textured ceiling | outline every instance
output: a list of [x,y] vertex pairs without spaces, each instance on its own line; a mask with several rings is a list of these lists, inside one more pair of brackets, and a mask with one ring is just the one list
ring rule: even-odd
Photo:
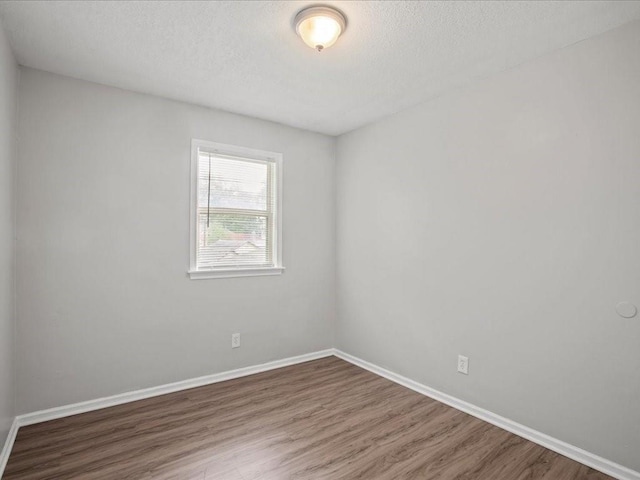
[[472,81],[640,18],[640,1],[542,2],[413,2],[395,1],[373,2],[346,1],[320,2],[337,6],[348,16],[348,29],[335,46],[319,54],[302,43],[295,35],[291,24],[296,12],[311,2],[227,2],[7,2],[0,2],[0,16],[20,64],[27,66],[110,85],[232,111],[329,134],[343,133]]

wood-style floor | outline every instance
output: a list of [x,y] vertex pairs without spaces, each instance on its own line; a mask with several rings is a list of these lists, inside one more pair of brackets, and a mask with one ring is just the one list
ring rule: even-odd
[[302,479],[361,479],[400,480],[404,479],[473,480],[603,480],[611,478],[521,438],[333,357],[251,376],[39,424],[20,428],[3,479],[10,480],[96,479],[265,480]]

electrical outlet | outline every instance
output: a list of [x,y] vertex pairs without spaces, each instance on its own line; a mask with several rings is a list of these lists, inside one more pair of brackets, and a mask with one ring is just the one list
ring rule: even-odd
[[468,375],[469,361],[468,357],[462,355],[458,355],[457,371],[463,374]]
[[231,343],[231,347],[234,348],[239,348],[241,343],[241,337],[240,333],[233,333],[232,336]]

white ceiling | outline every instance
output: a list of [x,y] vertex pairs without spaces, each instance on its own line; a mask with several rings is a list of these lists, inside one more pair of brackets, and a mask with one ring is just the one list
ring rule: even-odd
[[149,2],[1,2],[0,15],[18,60],[23,65],[96,82],[214,107],[333,135],[340,134],[436,96],[464,84],[640,18],[640,1],[488,2],[322,1],[340,8],[348,17],[347,31],[332,48],[319,54],[302,43],[291,28],[295,13],[312,2],[277,1]]

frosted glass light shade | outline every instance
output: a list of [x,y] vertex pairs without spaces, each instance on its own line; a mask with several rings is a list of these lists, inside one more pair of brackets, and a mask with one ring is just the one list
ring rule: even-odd
[[346,27],[346,18],[338,11],[329,7],[318,6],[308,8],[299,12],[295,18],[296,32],[308,46],[320,51],[333,45]]

